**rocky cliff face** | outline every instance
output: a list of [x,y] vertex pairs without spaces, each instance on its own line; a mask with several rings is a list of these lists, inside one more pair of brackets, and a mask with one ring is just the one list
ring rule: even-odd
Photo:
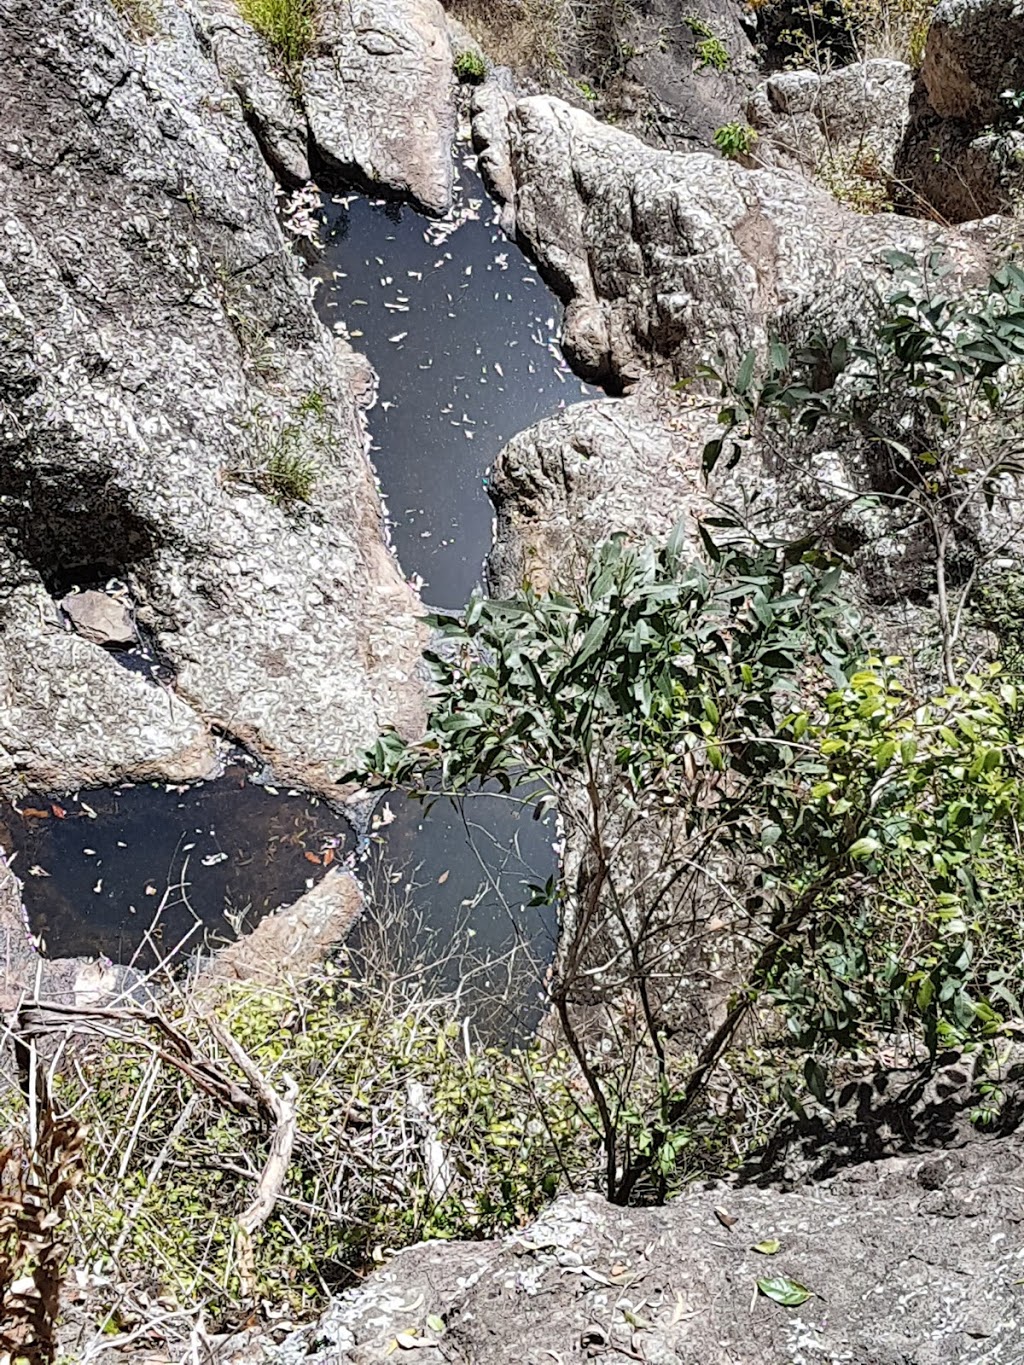
[[[128,19],[98,0],[62,4],[3,0],[0,277],[0,784],[81,785],[123,776],[197,777],[213,764],[210,728],[241,738],[289,780],[327,786],[385,721],[415,726],[419,712],[416,606],[383,542],[380,508],[364,448],[363,410],[374,382],[366,364],[316,320],[306,282],[277,225],[273,184],[234,90],[225,84],[212,54],[204,16],[176,3],[159,9],[151,39],[133,37]],[[54,603],[71,585],[94,586],[111,575],[127,582],[137,615],[177,677],[173,689],[156,686],[122,668],[99,646],[65,632]],[[321,473],[312,506],[282,507],[252,485],[269,460],[282,451],[315,459]]]
[[322,186],[354,182],[406,198],[429,213],[444,213],[451,204],[453,173],[451,148],[456,126],[452,53],[444,12],[437,0],[363,0],[320,7],[316,41],[295,71],[285,76],[268,63],[265,47],[228,0],[204,0],[200,20],[221,74],[241,100],[247,118],[271,164],[286,183],[301,184],[314,176]]

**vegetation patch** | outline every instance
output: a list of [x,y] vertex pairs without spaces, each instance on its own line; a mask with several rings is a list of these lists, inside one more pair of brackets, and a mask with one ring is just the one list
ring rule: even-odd
[[125,22],[134,38],[145,39],[155,36],[159,25],[159,6],[156,0],[111,0],[118,14]]
[[713,137],[713,145],[728,159],[738,160],[751,154],[758,140],[758,134],[750,125],[739,121],[733,121],[717,129]]
[[757,7],[764,18],[765,28],[782,51],[788,51],[786,66],[795,69],[810,69],[821,73],[854,61],[883,58],[905,61],[916,70],[922,65],[928,30],[937,0],[804,0],[792,4],[784,0],[761,0]]
[[893,181],[881,165],[878,155],[872,147],[865,145],[843,153],[833,151],[823,157],[816,168],[816,178],[839,202],[859,213],[872,214],[893,211]]
[[731,59],[725,44],[706,21],[696,16],[686,16],[684,21],[697,40],[695,46],[695,69],[700,70],[708,68],[723,72],[729,69]]
[[464,50],[454,59],[453,68],[457,79],[461,82],[469,84],[478,84],[483,81],[486,75],[486,64],[479,54],[470,50]]
[[316,0],[238,0],[241,15],[266,41],[287,68],[296,67],[308,54],[316,36]]

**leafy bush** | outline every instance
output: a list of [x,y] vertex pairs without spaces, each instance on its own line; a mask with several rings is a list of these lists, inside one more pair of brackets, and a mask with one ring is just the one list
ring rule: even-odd
[[[523,592],[505,602],[474,599],[462,620],[446,614],[431,620],[446,646],[428,654],[435,682],[435,705],[424,741],[412,745],[387,732],[369,754],[364,777],[425,792],[439,773],[445,790],[464,795],[484,781],[526,788],[540,805],[557,805],[566,826],[566,852],[557,875],[533,894],[560,907],[562,938],[549,993],[564,1038],[585,1080],[605,1151],[605,1193],[615,1201],[668,1191],[700,1128],[708,1085],[745,1024],[767,1034],[785,1024],[780,1055],[824,1098],[828,1058],[876,1050],[880,1038],[910,1031],[929,1049],[986,1041],[1020,1011],[1014,991],[1024,966],[1018,905],[1024,885],[1016,834],[1022,793],[1013,758],[1014,689],[999,690],[997,677],[972,677],[931,697],[909,690],[893,662],[857,667],[851,613],[837,593],[839,570],[814,549],[717,543],[701,528],[706,562],[688,559],[680,533],[661,551],[613,540],[597,551],[584,584],[572,594]],[[729,982],[716,1028],[680,1010],[707,962],[708,940],[717,943],[714,972]]]
[[901,277],[901,285],[887,296],[880,295],[860,339],[815,334],[798,348],[773,340],[763,364],[749,351],[731,380],[711,366],[702,372],[718,382],[722,396],[721,431],[705,446],[704,467],[709,474],[725,452],[733,465],[747,442],[755,436],[769,457],[791,465],[794,438],[813,437],[820,426],[829,440],[856,447],[872,479],[869,489],[839,491],[832,476],[818,482],[822,499],[883,508],[906,527],[925,527],[934,555],[934,593],[944,675],[950,686],[957,683],[956,651],[974,584],[987,562],[1005,552],[1019,519],[1024,473],[1024,270],[1010,261],[990,277],[984,288],[966,291],[949,285],[949,268],[935,252],[922,265],[905,253],[888,253],[888,263]]
[[308,54],[315,38],[316,28],[316,0],[239,0],[239,8],[243,18],[263,37],[287,67],[295,67]]
[[461,82],[472,84],[477,84],[484,80],[486,73],[486,65],[484,61],[475,51],[465,50],[458,54],[454,61],[453,66],[456,77]]
[[733,121],[717,129],[713,136],[713,144],[725,157],[735,160],[750,154],[758,139],[758,134],[750,125],[737,121]]

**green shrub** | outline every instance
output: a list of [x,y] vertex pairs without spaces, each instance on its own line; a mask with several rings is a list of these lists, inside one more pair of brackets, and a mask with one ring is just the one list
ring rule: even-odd
[[455,75],[460,82],[471,84],[477,84],[483,81],[486,75],[486,64],[479,54],[471,50],[464,50],[458,54],[453,63]]
[[243,18],[265,39],[287,67],[296,66],[308,54],[315,38],[316,26],[316,0],[239,0],[239,8]]
[[698,41],[695,46],[695,66],[698,71],[708,67],[723,73],[729,68],[731,61],[727,48],[708,23],[697,16],[688,16],[683,20]]
[[733,121],[717,129],[713,137],[713,144],[725,157],[735,160],[750,154],[758,140],[758,134],[750,125],[737,121]]
[[[539,1046],[507,1054],[478,1045],[458,1017],[453,997],[428,999],[415,972],[402,982],[360,980],[328,964],[313,985],[277,991],[241,985],[220,990],[215,1014],[270,1085],[282,1091],[289,1076],[297,1084],[297,1131],[289,1174],[273,1214],[253,1240],[253,1284],[257,1297],[301,1311],[346,1284],[386,1253],[428,1237],[488,1237],[522,1226],[566,1181],[578,1177],[588,1186],[597,1145],[573,1090],[571,1068],[565,1055]],[[247,1206],[269,1151],[269,1134],[259,1123],[217,1102],[157,1055],[141,1033],[134,1038],[123,1037],[96,1051],[87,1068],[63,1077],[57,1098],[89,1126],[87,1177],[74,1215],[74,1261],[172,1296],[184,1306],[205,1302],[215,1321],[240,1300],[237,1215]],[[244,1081],[202,1018],[188,1008],[187,993],[167,1018],[200,1055]],[[427,1125],[444,1158],[432,1172],[426,1154]]]

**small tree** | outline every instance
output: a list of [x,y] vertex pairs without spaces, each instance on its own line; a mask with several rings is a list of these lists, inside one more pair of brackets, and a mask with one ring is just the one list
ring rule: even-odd
[[[582,1110],[603,1143],[605,1194],[623,1203],[639,1189],[663,1196],[681,1154],[694,1139],[697,1104],[727,1047],[775,1001],[784,1009],[812,1092],[824,1097],[828,1049],[860,1046],[898,1019],[920,1023],[930,1045],[997,1029],[1002,1017],[988,999],[985,971],[971,968],[977,914],[968,926],[962,898],[978,906],[984,879],[965,866],[985,832],[1014,821],[1019,787],[1008,770],[1005,705],[978,681],[969,693],[952,692],[924,712],[879,665],[855,673],[851,614],[837,594],[838,571],[812,552],[789,564],[785,550],[703,541],[707,562],[686,558],[679,534],[663,551],[614,538],[596,553],[585,583],[574,596],[525,590],[510,601],[473,600],[464,617],[433,617],[443,645],[427,656],[435,676],[436,705],[421,743],[385,733],[368,757],[362,780],[400,784],[426,798],[437,789],[462,797],[488,781],[562,813],[566,846],[557,872],[535,896],[558,904],[563,932],[548,992],[558,1023],[586,1083]],[[875,942],[881,923],[889,926],[884,952]],[[915,858],[932,860],[915,881]],[[846,1009],[827,1003],[837,991]]]

